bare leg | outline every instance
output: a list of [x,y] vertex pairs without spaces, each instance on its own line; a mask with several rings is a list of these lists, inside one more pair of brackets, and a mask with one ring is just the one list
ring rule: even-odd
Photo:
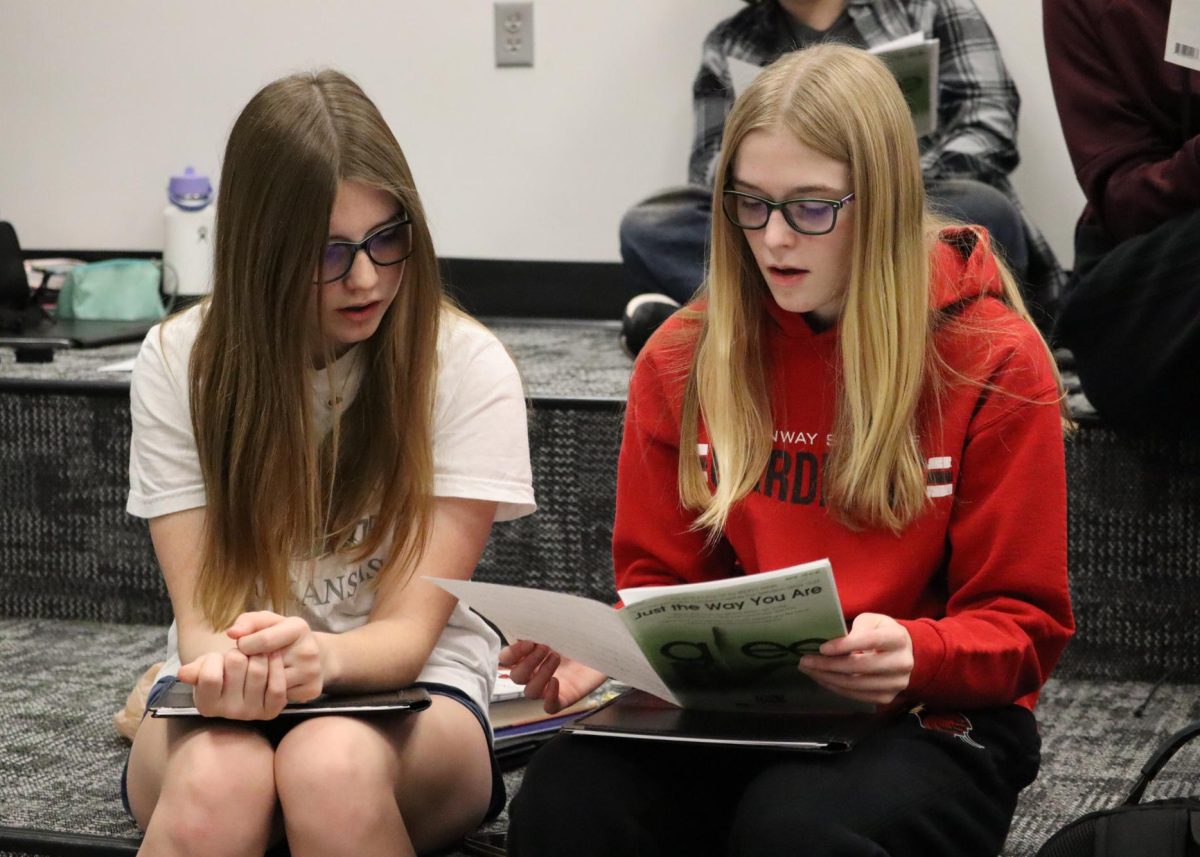
[[138,857],[205,855],[212,857],[220,855],[261,857],[269,845],[277,806],[273,774],[273,751],[266,739],[251,729],[228,722],[145,718],[138,730],[130,756],[128,783],[130,805],[139,826],[146,832]]
[[455,699],[434,695],[431,707],[419,714],[380,718],[316,717],[297,726],[282,739],[275,756],[275,776],[290,849],[294,857],[353,855],[357,857],[403,857],[449,845],[479,826],[491,795],[491,771],[485,735],[472,713]]

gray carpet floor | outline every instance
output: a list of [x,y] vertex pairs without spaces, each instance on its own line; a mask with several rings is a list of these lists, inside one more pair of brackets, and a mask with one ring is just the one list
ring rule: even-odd
[[[110,723],[138,675],[162,654],[166,628],[156,626],[28,619],[0,619],[0,826],[110,837],[133,844],[138,832],[119,805],[119,776],[129,749]],[[1030,856],[1055,829],[1081,813],[1110,805],[1132,782],[1138,768],[1160,740],[1190,720],[1200,718],[1200,685],[1164,685],[1139,718],[1132,715],[1152,688],[1149,683],[1059,678],[1048,684],[1038,713],[1044,736],[1042,776],[1023,794],[1005,856]],[[606,322],[545,322],[487,319],[487,324],[511,350],[533,400],[588,399],[614,404],[624,400],[631,362],[617,346],[618,325]],[[51,364],[14,364],[12,350],[0,349],[0,379],[19,382],[91,382],[119,388],[128,383],[128,375],[99,372],[100,367],[135,355],[136,343],[99,349],[61,352]],[[1147,797],[1179,796],[1197,791],[1200,749],[1187,748]],[[1089,408],[1072,381],[1076,414]],[[520,780],[519,770],[507,776],[510,797]],[[0,857],[21,857],[15,852],[0,851]]]
[[[121,809],[118,788],[128,746],[111,725],[111,715],[123,705],[129,689],[145,667],[160,657],[166,629],[150,626],[0,618],[0,767],[0,825],[136,840],[137,830]],[[1155,694],[1142,717],[1133,716],[1152,688],[1149,683],[1051,679],[1038,712],[1044,738],[1042,775],[1023,795],[1005,856],[1029,856],[1055,829],[1078,814],[1111,805],[1132,783],[1138,768],[1161,739],[1190,720],[1200,718],[1200,685],[1166,685]],[[1200,746],[1185,748],[1146,797],[1180,796],[1197,791]],[[510,797],[521,775],[518,770],[508,775]]]

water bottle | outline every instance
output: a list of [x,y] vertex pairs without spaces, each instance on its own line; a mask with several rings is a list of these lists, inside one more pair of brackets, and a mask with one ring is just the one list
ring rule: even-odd
[[197,174],[190,165],[183,175],[171,176],[168,188],[168,203],[164,212],[165,234],[163,254],[165,291],[171,293],[172,278],[177,285],[175,294],[185,297],[195,297],[212,292],[212,265],[214,234],[214,213],[212,184],[207,176]]

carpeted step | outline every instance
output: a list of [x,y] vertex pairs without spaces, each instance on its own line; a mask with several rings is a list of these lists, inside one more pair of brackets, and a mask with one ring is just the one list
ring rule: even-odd
[[[110,723],[139,674],[160,655],[165,633],[159,626],[38,619],[0,619],[0,663],[5,664],[0,686],[0,852],[67,854],[134,853],[139,833],[119,804],[119,777],[129,748]],[[1029,856],[1055,829],[1080,813],[1108,806],[1133,783],[1138,768],[1158,742],[1190,720],[1200,718],[1200,685],[1168,684],[1155,691],[1149,682],[1053,678],[1046,687],[1038,712],[1043,734],[1043,761],[1041,777],[1023,793],[1005,856]],[[1200,745],[1186,748],[1155,783],[1152,797],[1186,796],[1194,787],[1193,773],[1200,765]],[[520,781],[520,768],[506,775],[510,798]],[[504,816],[491,826],[505,826]]]
[[[169,604],[143,523],[124,514],[128,451],[128,377],[98,371],[100,366],[135,353],[135,344],[61,354],[52,365],[13,365],[11,353],[0,348],[0,498],[1,615],[159,624],[170,621]],[[1200,599],[1200,440],[1125,436],[1093,420],[1085,421],[1068,443],[1069,561],[1079,630],[1062,666],[1071,676],[1155,680],[1170,671],[1175,680],[1200,681],[1200,626],[1191,618]],[[522,371],[530,398],[530,432],[538,514],[496,527],[478,572],[479,579],[570,591],[602,599],[612,598],[610,551],[616,464],[624,399],[631,363],[618,347],[615,323],[492,320],[488,323],[508,346]]]

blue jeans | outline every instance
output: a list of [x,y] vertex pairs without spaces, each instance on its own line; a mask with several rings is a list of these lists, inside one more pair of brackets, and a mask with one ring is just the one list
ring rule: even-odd
[[[684,304],[691,298],[704,280],[711,223],[711,192],[703,187],[688,185],[669,188],[637,204],[623,216],[620,226],[620,248],[626,274],[632,282],[635,293],[661,292]],[[988,185],[972,180],[946,180],[926,183],[929,203],[933,210],[960,221],[984,226],[992,236],[994,244],[1020,282],[1024,280],[1029,261],[1027,236],[1021,216],[1005,195]]]
[[991,186],[975,180],[957,179],[926,182],[928,206],[935,212],[961,222],[980,225],[987,229],[992,239],[994,249],[1004,260],[1019,282],[1025,282],[1029,264],[1029,250],[1025,226],[1021,215],[1005,195]]

